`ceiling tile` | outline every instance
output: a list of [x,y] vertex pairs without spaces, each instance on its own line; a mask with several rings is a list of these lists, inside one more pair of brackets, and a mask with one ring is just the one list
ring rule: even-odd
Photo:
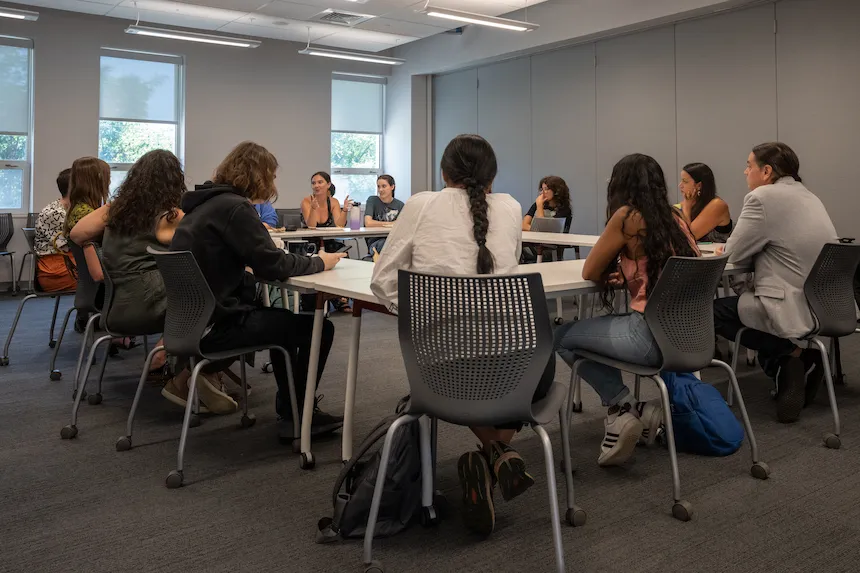
[[106,16],[128,20],[131,24],[136,22],[139,15],[140,25],[157,24],[212,31],[218,29],[230,20],[206,18],[199,16],[148,10],[139,10],[132,7],[118,6],[110,11]]
[[445,31],[446,29],[425,24],[392,19],[388,18],[375,18],[357,25],[356,28],[360,29],[401,35],[422,38],[437,34]]
[[96,0],[91,1],[81,0],[28,0],[25,2],[19,2],[15,0],[8,0],[16,4],[22,4],[26,6],[46,8],[91,14],[102,15],[106,14],[113,6],[116,2],[105,0],[100,1]]
[[118,7],[132,10],[136,10],[166,13],[226,22],[232,21],[244,15],[245,12],[223,9],[180,2],[175,2],[167,0],[123,0]]
[[363,51],[370,53],[374,53],[390,49],[391,45],[378,43],[367,40],[360,40],[345,37],[340,34],[334,34],[313,43],[317,46]]
[[219,33],[225,33],[243,36],[248,36],[262,38],[270,38],[288,41],[303,42],[307,41],[306,30],[291,26],[282,28],[255,26],[246,22],[237,22],[227,23],[218,30]]
[[243,13],[252,12],[271,2],[271,0],[182,0],[183,2],[193,4],[215,8],[238,11]]

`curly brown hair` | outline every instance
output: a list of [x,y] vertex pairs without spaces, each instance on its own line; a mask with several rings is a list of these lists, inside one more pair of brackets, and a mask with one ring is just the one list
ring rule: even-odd
[[[107,163],[95,157],[82,157],[73,162],[69,176],[69,214],[79,203],[87,204],[93,209],[98,209],[107,199],[109,194],[110,174],[110,168]],[[71,228],[67,217],[64,228],[67,235]]]
[[108,217],[107,226],[114,233],[124,236],[135,236],[152,233],[157,218],[166,212],[166,221],[171,222],[177,218],[182,194],[186,189],[185,179],[181,164],[174,154],[165,150],[154,150],[143,155],[129,170],[126,178],[119,188],[115,198],[111,203]]
[[213,179],[213,183],[231,186],[253,202],[275,201],[278,196],[274,182],[278,165],[277,159],[264,146],[247,141],[236,146],[227,156],[216,169]]
[[538,190],[540,191],[545,184],[553,193],[553,197],[552,201],[556,208],[561,207],[567,207],[568,210],[572,210],[569,188],[564,179],[560,177],[551,175],[541,179],[539,183]]

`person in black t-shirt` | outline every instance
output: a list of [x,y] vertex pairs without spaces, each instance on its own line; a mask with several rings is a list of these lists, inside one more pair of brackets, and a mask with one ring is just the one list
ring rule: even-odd
[[[535,217],[548,218],[565,218],[564,232],[568,233],[572,224],[573,214],[569,189],[564,179],[557,176],[546,176],[539,182],[539,193],[535,201],[523,219],[522,227],[524,231],[530,231],[532,222]],[[523,248],[522,259],[524,263],[535,262],[537,257],[536,250],[531,246]]]

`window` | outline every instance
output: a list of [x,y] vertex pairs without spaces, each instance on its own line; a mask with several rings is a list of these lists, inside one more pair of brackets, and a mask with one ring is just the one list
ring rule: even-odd
[[165,149],[175,153],[182,161],[182,134],[181,123],[183,107],[183,68],[181,58],[104,49],[101,61],[99,138],[98,157],[110,164],[112,172],[110,189],[112,195],[119,186],[131,165],[144,154],[154,149]]
[[30,94],[31,72],[31,45],[29,41],[21,41],[9,38],[0,38],[0,210],[16,213],[27,213],[30,209],[30,153],[31,99]]
[[381,172],[384,106],[384,84],[376,82],[374,77],[360,80],[333,79],[332,87],[331,173],[341,201],[348,195],[355,200],[365,204],[367,199],[376,194],[376,179]]

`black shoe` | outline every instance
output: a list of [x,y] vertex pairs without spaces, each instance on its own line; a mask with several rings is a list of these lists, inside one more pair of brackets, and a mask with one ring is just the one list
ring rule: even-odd
[[804,363],[800,358],[789,356],[781,360],[776,374],[777,392],[777,418],[780,423],[792,423],[798,420],[804,404],[806,385]]
[[90,315],[82,315],[76,317],[74,324],[74,329],[76,333],[82,334],[85,332],[89,316]]
[[[312,436],[316,436],[330,433],[340,429],[343,425],[343,416],[338,416],[326,413],[319,408],[320,401],[325,397],[321,394],[315,398],[311,434]],[[291,415],[287,416],[283,416],[279,418],[279,438],[282,440],[291,440],[300,437],[296,435],[293,426],[293,420]],[[299,409],[301,413],[301,406]]]
[[806,379],[805,392],[805,400],[804,407],[808,406],[814,402],[824,376],[824,366],[821,354],[819,349],[809,348],[802,351],[801,358],[803,365]]

